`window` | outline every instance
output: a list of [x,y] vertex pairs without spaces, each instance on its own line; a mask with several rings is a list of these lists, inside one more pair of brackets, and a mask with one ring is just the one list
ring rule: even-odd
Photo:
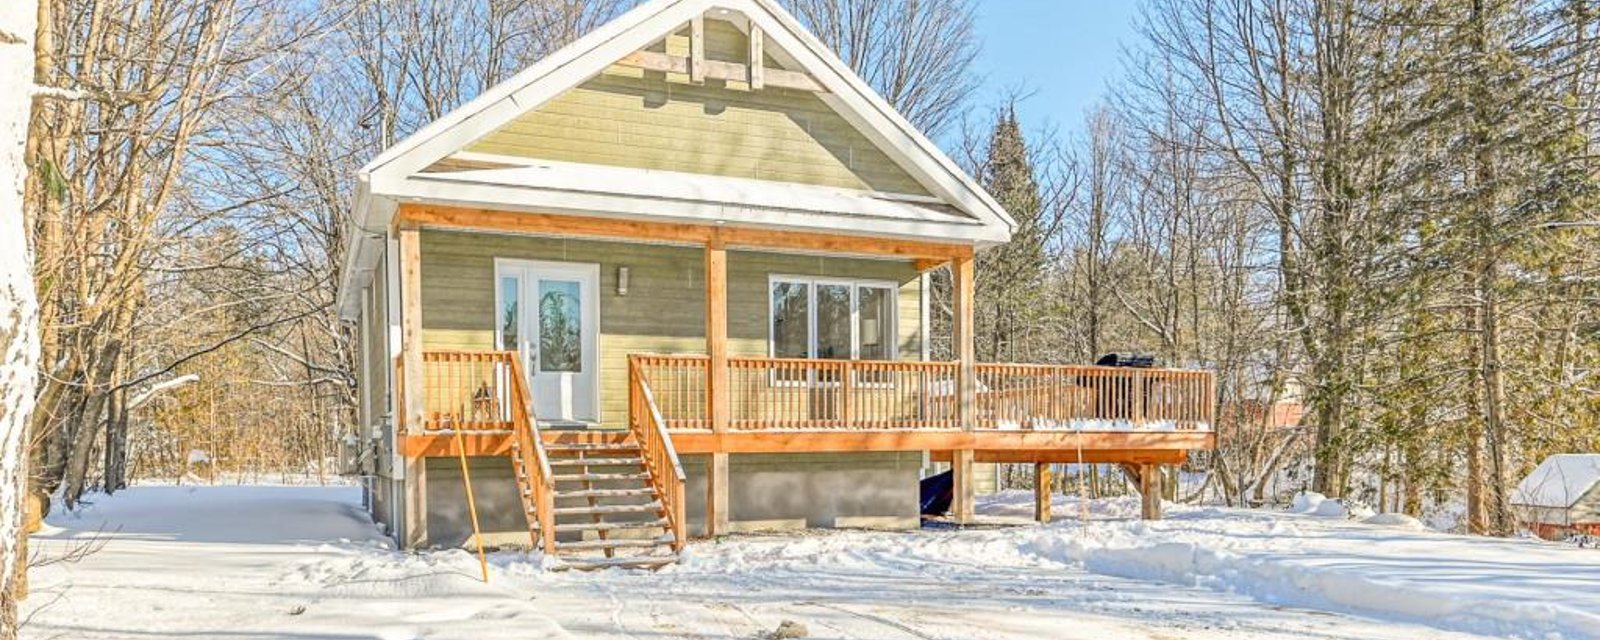
[[502,277],[500,282],[501,288],[500,330],[501,343],[499,348],[504,351],[514,351],[520,349],[518,325],[519,321],[518,298],[520,286],[520,281],[515,277]]
[[579,282],[541,279],[538,283],[539,297],[539,372],[582,372],[582,325]]
[[774,358],[794,358],[891,360],[896,357],[898,336],[895,314],[898,287],[893,283],[849,281],[781,276],[773,276],[770,289],[770,351]]
[[771,328],[772,356],[778,358],[810,358],[810,300],[808,284],[789,282],[774,282],[772,288],[772,323]]

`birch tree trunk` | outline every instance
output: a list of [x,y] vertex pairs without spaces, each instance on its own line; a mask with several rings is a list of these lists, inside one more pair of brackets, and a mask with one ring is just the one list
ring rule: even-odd
[[39,351],[36,302],[23,211],[23,193],[27,169],[23,156],[31,112],[32,92],[18,89],[33,86],[33,40],[37,6],[35,0],[8,0],[0,5],[0,85],[11,89],[0,93],[0,640],[9,640],[17,636],[17,584],[27,560],[21,550],[23,509],[26,499],[27,426],[33,407]]

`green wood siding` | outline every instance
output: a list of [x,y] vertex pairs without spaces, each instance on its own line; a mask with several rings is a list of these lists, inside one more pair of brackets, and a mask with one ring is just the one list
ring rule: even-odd
[[[470,145],[468,151],[553,160],[683,172],[927,196],[926,191],[867,138],[813,93],[772,87],[753,92],[741,83],[710,80],[700,86],[689,84],[686,77],[615,67],[541,106]],[[744,63],[745,35],[723,21],[708,21],[707,58]],[[685,48],[679,36],[652,47],[682,55]]]
[[[704,353],[704,277],[702,248],[523,236],[424,231],[421,242],[423,343],[426,349],[486,350],[494,348],[494,259],[499,258],[599,264],[600,335],[599,340],[601,419],[607,426],[620,426],[626,414],[627,355],[631,353]],[[920,359],[921,293],[919,276],[910,262],[737,251],[729,251],[729,352],[734,355],[766,356],[768,352],[768,275],[775,274],[881,280],[900,283],[898,313],[900,358],[911,360]],[[631,271],[628,295],[617,295],[617,270],[624,265]]]

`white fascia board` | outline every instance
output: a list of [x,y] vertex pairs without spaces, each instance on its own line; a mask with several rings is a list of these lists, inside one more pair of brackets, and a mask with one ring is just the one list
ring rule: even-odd
[[352,214],[346,225],[347,238],[344,259],[339,271],[340,279],[336,294],[336,309],[341,320],[355,320],[359,310],[356,306],[360,291],[368,282],[361,275],[363,271],[360,257],[366,244],[365,219],[370,204],[365,180],[358,180],[356,193],[352,207]]
[[872,218],[744,206],[732,203],[640,197],[614,192],[579,192],[555,188],[525,187],[432,180],[425,174],[406,179],[383,194],[400,202],[483,208],[496,210],[565,214],[698,224],[733,224],[766,228],[836,233],[907,240],[978,244],[982,245],[1004,242],[1009,234],[1005,229],[971,220],[951,218],[948,222]]
[[609,22],[430,124],[384,152],[362,169],[370,173],[375,186],[417,172],[555,97],[579,85],[624,57],[661,39],[710,8],[710,0],[657,0],[642,5]]
[[[799,66],[811,73],[830,91],[821,97],[894,158],[916,174],[931,181],[935,191],[972,214],[991,216],[1011,230],[1017,224],[998,202],[870,87],[845,63],[773,0],[726,0],[731,4],[759,5],[744,12],[781,48],[791,53],[802,51],[812,56],[813,61],[797,60]],[[816,66],[824,67],[829,73],[817,73]]]
[[665,170],[551,160],[533,157],[477,152],[460,152],[450,155],[449,159],[500,166],[485,168],[429,172],[429,175],[449,174],[454,175],[467,175],[476,172],[501,171],[522,168],[546,168],[580,170],[597,174],[607,172],[632,174],[624,177],[632,178],[637,175],[662,176],[699,182],[711,181],[729,184],[741,184],[768,190],[781,190],[792,189],[872,197],[878,200],[941,206],[952,206],[944,200],[935,196],[854,189],[797,183]]
[[336,308],[341,319],[353,320],[359,312],[360,291],[371,283],[374,274],[380,267],[381,244],[389,221],[395,209],[393,200],[372,196],[367,172],[358,173],[358,182],[346,233],[348,237],[336,297]]
[[414,180],[463,184],[483,184],[520,188],[551,189],[563,191],[612,194],[643,198],[705,202],[755,209],[789,210],[884,219],[979,224],[976,220],[948,210],[949,205],[935,198],[915,197],[908,198],[839,188],[690,173],[573,163],[536,161],[528,166],[418,174]]

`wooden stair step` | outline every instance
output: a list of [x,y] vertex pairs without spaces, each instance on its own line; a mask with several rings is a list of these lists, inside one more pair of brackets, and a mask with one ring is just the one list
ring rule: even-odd
[[618,514],[647,513],[658,513],[662,511],[662,505],[658,500],[648,503],[632,505],[612,505],[569,507],[556,507],[553,512],[555,516],[574,515],[595,515]]
[[621,473],[615,474],[593,473],[584,473],[582,474],[558,475],[553,476],[553,480],[557,482],[575,482],[582,481],[587,482],[635,480],[644,481],[651,477],[646,473]]
[[561,458],[549,460],[550,466],[644,466],[644,460],[640,458]]
[[593,522],[562,524],[558,524],[554,527],[558,533],[572,532],[634,530],[641,529],[657,528],[666,529],[669,524],[666,519],[659,519],[652,521],[628,522]]
[[668,535],[650,539],[600,539],[571,542],[557,542],[556,546],[557,552],[570,551],[597,550],[627,548],[652,548],[662,546],[670,546],[673,541],[672,536]]
[[620,497],[641,496],[655,496],[655,488],[645,487],[647,488],[623,489],[592,489],[561,491],[556,491],[555,499],[580,498]]
[[554,569],[559,570],[594,570],[612,568],[655,569],[677,562],[676,556],[644,556],[640,555],[609,558],[597,557],[562,558],[562,563]]
[[547,444],[545,448],[547,453],[597,453],[631,451],[640,451],[640,447],[633,443],[623,443],[621,444]]

